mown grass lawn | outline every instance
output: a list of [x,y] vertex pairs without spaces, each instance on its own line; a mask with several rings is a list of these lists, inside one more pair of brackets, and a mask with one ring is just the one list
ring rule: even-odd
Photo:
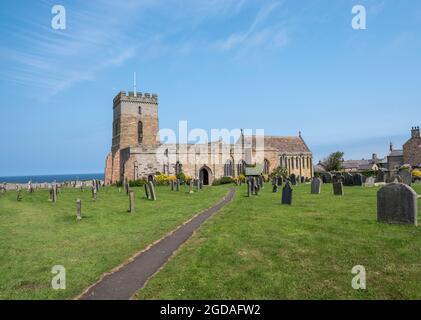
[[[91,198],[91,192],[87,190],[63,189],[56,204],[48,202],[48,190],[39,190],[32,194],[22,191],[23,198],[21,202],[16,202],[16,191],[10,191],[0,197],[0,299],[68,299],[78,295],[82,290],[98,280],[101,275],[117,266],[137,252],[178,226],[198,212],[218,202],[227,192],[227,187],[219,187],[205,188],[201,193],[187,194],[187,187],[182,188],[180,192],[171,192],[168,187],[156,187],[157,202],[149,201],[144,197],[144,189],[134,188],[136,200],[136,212],[132,214],[128,213],[128,197],[113,186],[101,189],[95,202]],[[53,290],[51,284],[52,276],[51,270],[54,265],[63,265],[66,270],[66,290]],[[76,221],[76,198],[82,198],[83,220]]]
[[[139,299],[421,299],[421,227],[380,224],[376,222],[376,193],[379,188],[345,187],[345,197],[332,196],[332,185],[322,185],[322,195],[310,195],[310,185],[295,186],[293,206],[280,206],[281,193],[273,194],[268,184],[262,194],[257,197],[247,198],[245,186],[241,187],[232,203],[205,223],[194,237],[188,241],[172,260],[135,296]],[[367,291],[352,290],[351,281],[354,276],[351,272],[354,265],[364,265],[367,273]],[[421,184],[414,189],[421,194]]]

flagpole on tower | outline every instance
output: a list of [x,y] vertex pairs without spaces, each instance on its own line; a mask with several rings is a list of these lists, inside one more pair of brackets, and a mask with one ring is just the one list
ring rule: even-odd
[[134,90],[133,88],[134,92],[134,95],[136,98],[137,94],[137,85],[136,72],[134,72]]

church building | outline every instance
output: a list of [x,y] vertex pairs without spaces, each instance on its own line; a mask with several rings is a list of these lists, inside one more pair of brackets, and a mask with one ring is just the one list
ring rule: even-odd
[[105,184],[112,184],[127,179],[131,181],[143,178],[151,179],[158,174],[175,175],[182,172],[193,178],[200,178],[205,185],[211,184],[214,180],[225,176],[236,177],[244,173],[246,167],[258,164],[262,166],[264,174],[269,174],[278,166],[284,167],[288,173],[309,178],[313,177],[313,161],[311,152],[301,135],[291,137],[246,135],[242,132],[240,138],[234,144],[227,144],[222,139],[203,144],[162,144],[159,135],[158,96],[154,94],[121,91],[113,100],[113,123],[111,151],[106,158],[105,177]]

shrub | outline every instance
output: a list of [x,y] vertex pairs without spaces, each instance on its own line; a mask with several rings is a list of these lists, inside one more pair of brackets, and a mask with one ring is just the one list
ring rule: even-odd
[[244,174],[241,174],[238,176],[238,180],[242,182],[243,184],[246,180],[246,178]]
[[270,180],[269,179],[269,175],[265,174],[263,176],[264,182],[269,182]]
[[146,178],[142,178],[137,180],[131,181],[129,181],[129,187],[141,187],[148,183],[148,179]]
[[176,176],[172,175],[170,176],[168,176],[168,181],[170,182],[171,181],[176,182],[177,178]]
[[180,182],[182,184],[184,184],[186,180],[185,174],[182,172],[181,172],[177,174],[176,177]]
[[186,184],[190,184],[190,182],[192,179],[189,175],[185,175],[185,182]]
[[156,184],[161,186],[164,185],[168,185],[169,181],[169,176],[164,174],[160,174],[155,176],[156,180]]
[[412,171],[412,175],[413,177],[421,179],[421,169],[417,169]]
[[221,178],[213,180],[215,181],[211,184],[214,186],[220,185],[233,183],[234,181],[234,179],[230,177],[223,177]]
[[283,167],[279,166],[276,168],[275,168],[269,176],[271,178],[276,177],[280,177],[287,178],[289,176],[288,173],[287,169]]

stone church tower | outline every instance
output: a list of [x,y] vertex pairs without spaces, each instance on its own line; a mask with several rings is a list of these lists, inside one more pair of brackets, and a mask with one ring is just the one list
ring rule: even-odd
[[159,144],[158,98],[155,94],[144,93],[144,95],[140,92],[130,92],[127,94],[123,90],[113,99],[113,119],[112,142],[111,152],[107,157],[106,162],[105,183],[110,183],[122,180],[122,172],[124,172],[121,161],[121,151],[131,146],[143,146],[147,148],[156,148]]

